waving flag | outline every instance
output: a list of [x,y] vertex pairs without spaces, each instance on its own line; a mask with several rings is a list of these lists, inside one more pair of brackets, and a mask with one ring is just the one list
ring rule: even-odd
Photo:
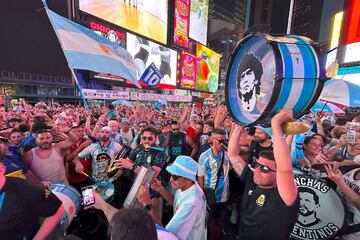
[[77,69],[91,70],[91,71],[116,75],[132,81],[132,83],[139,87],[137,80],[136,66],[131,56],[127,51],[127,50],[90,30],[57,14],[48,8],[44,2],[46,12],[55,31],[65,55],[70,68]]

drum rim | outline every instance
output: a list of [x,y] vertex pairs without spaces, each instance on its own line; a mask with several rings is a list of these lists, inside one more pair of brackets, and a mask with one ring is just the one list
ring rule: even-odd
[[225,102],[229,113],[234,120],[239,124],[246,126],[253,126],[258,124],[262,124],[266,125],[268,124],[263,122],[269,117],[263,113],[272,111],[268,111],[274,108],[277,99],[277,95],[274,90],[281,90],[282,83],[281,79],[283,75],[283,68],[281,56],[279,50],[277,46],[276,41],[272,41],[269,37],[271,37],[271,35],[263,33],[254,33],[249,35],[242,39],[236,47],[231,54],[231,57],[227,68],[225,80],[225,96],[229,96],[228,83],[229,85],[230,71],[232,70],[232,66],[237,53],[244,43],[254,36],[258,36],[262,37],[272,46],[272,50],[274,54],[275,59],[279,59],[281,63],[275,62],[275,74],[273,84],[273,90],[271,94],[270,99],[266,107],[257,120],[251,123],[245,123],[238,121],[234,114],[230,105],[230,101],[228,97],[225,98]]
[[[323,238],[323,240],[331,239],[336,236],[337,236],[338,233],[344,228],[346,219],[346,212],[347,210],[346,205],[344,201],[344,198],[335,190],[328,185],[324,180],[320,178],[316,178],[304,175],[297,175],[299,176],[294,176],[294,180],[296,178],[305,178],[316,179],[323,182],[325,184],[333,190],[339,199],[341,203],[341,205],[344,211],[344,216],[341,227],[335,234],[326,238]],[[291,231],[289,238],[290,236],[290,239],[299,240],[303,240],[302,238],[298,238],[293,236]]]

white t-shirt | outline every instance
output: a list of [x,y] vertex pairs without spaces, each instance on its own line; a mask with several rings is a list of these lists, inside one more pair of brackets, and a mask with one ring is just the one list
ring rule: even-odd
[[125,144],[129,146],[130,146],[136,134],[135,132],[134,135],[133,134],[131,127],[127,133],[124,133],[121,128],[120,133],[122,137],[124,145]]
[[157,234],[158,238],[158,240],[178,240],[178,238],[170,232],[164,228],[158,225],[156,225]]
[[173,207],[174,211],[174,215],[166,227],[166,231],[167,230],[175,235],[180,240],[206,240],[206,228],[205,223],[206,211],[206,207],[204,194],[198,185],[195,184],[188,189],[184,191],[178,190],[175,193],[175,195]]

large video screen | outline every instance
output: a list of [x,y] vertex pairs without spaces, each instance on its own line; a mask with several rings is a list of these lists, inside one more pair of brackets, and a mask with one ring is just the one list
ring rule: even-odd
[[190,20],[189,33],[189,37],[205,45],[207,44],[207,40],[208,20],[209,0],[191,0],[190,9]]
[[218,88],[219,74],[220,61],[221,55],[210,49],[198,43],[197,42],[196,48],[197,66],[196,73],[197,71],[196,82],[196,86],[195,90],[212,92],[216,92]]
[[191,89],[195,89],[196,81],[196,65],[197,65],[196,61],[196,57],[191,54],[184,52],[182,53],[181,62],[181,76],[180,87],[182,88]]
[[152,63],[159,69],[160,73],[164,76],[156,87],[157,88],[161,88],[176,89],[176,79],[177,51],[170,49],[132,34],[127,33],[127,49],[133,58],[137,67],[137,70],[140,76],[141,76],[147,67]]
[[79,9],[82,11],[97,17],[145,36],[165,44],[167,43],[167,31],[168,9],[168,0],[79,0]]
[[188,47],[189,41],[188,36],[189,18],[189,14],[190,0],[175,0],[175,4],[174,23],[174,30],[173,43],[181,47],[189,48]]

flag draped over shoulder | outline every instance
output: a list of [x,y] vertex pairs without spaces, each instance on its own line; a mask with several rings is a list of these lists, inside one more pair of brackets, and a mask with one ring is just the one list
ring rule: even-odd
[[136,66],[130,54],[124,48],[93,32],[87,28],[57,14],[45,6],[46,12],[55,31],[70,67],[76,69],[90,70],[96,72],[117,75],[129,80],[136,86],[140,87],[137,80]]

